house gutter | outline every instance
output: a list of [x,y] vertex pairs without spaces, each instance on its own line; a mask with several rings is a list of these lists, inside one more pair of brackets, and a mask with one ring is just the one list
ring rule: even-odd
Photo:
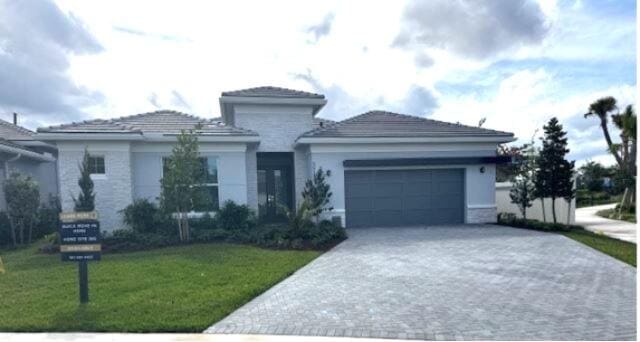
[[16,156],[6,161],[14,161],[22,157],[26,157],[34,159],[38,161],[47,162],[54,162],[56,159],[50,156],[41,154],[34,152],[13,147],[4,145],[0,145],[0,152],[3,152],[11,154],[16,154]]

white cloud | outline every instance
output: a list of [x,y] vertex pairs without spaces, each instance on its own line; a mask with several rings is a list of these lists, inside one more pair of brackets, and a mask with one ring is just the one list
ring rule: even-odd
[[500,81],[496,94],[488,97],[480,97],[476,95],[464,95],[455,97],[443,96],[440,100],[441,105],[431,117],[448,121],[458,121],[465,124],[474,125],[483,117],[488,118],[484,127],[513,132],[519,140],[515,143],[520,144],[529,141],[538,129],[536,137],[540,137],[542,133],[542,126],[553,116],[557,117],[568,132],[571,152],[570,157],[581,160],[596,156],[610,164],[614,159],[607,157],[606,144],[596,120],[583,118],[583,114],[587,111],[590,103],[604,96],[613,96],[617,98],[621,106],[628,104],[635,104],[635,88],[628,85],[617,86],[593,92],[577,93],[564,97],[558,97],[559,86],[552,76],[542,68],[533,70],[523,70],[512,74]]

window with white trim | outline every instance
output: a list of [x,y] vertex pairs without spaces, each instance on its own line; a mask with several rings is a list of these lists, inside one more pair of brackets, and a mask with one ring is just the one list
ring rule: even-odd
[[104,175],[105,173],[105,160],[104,156],[100,156],[90,155],[88,159],[89,164],[88,167],[90,174],[95,174]]
[[[197,212],[209,212],[219,210],[219,200],[218,187],[219,189],[217,166],[217,158],[213,157],[198,157],[199,160],[203,169],[204,177],[204,183],[197,185],[198,186],[205,187],[206,193],[209,199],[208,203],[205,205],[196,205],[193,209]],[[162,159],[163,175],[169,172],[168,165],[169,157],[163,157]]]

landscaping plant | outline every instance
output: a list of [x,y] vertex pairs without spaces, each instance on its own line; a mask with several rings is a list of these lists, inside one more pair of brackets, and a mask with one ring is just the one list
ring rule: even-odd
[[188,213],[197,206],[207,202],[208,198],[205,188],[199,185],[204,184],[206,174],[199,156],[199,148],[197,135],[194,130],[183,131],[177,138],[177,143],[173,148],[171,156],[165,160],[167,164],[164,171],[163,177],[160,181],[161,185],[161,207],[163,211],[175,217],[177,225],[179,240],[185,242],[190,240],[190,231]]
[[80,188],[80,192],[78,198],[72,197],[74,204],[74,210],[77,212],[92,212],[95,208],[95,201],[94,184],[90,176],[89,161],[90,156],[87,149],[85,148],[82,161],[79,165],[80,175],[78,182]]
[[542,198],[550,197],[552,201],[552,212],[553,222],[557,223],[555,204],[557,198],[568,198],[573,195],[573,187],[574,161],[569,162],[565,158],[568,152],[566,132],[555,117],[549,120],[548,124],[543,127],[545,136],[541,138],[542,142],[542,148],[537,159],[537,169],[535,174],[534,181],[536,192],[536,197]]
[[315,219],[316,223],[318,223],[320,214],[323,212],[333,210],[333,208],[329,206],[330,200],[332,193],[330,189],[330,185],[327,183],[327,179],[331,174],[330,170],[325,171],[320,167],[314,174],[312,178],[306,181],[305,186],[302,192],[302,199],[308,203],[305,204],[306,208]]
[[[591,104],[588,112],[583,116],[586,118],[593,116],[598,118],[600,122],[600,126],[607,144],[609,152],[613,155],[619,167],[620,180],[623,182],[625,188],[620,207],[621,212],[628,209],[635,200],[635,180],[637,168],[636,166],[637,144],[637,118],[632,106],[628,104],[623,113],[619,113],[616,99],[612,97],[605,97],[599,99]],[[611,138],[608,127],[608,123],[609,113],[618,112],[611,116],[614,124],[620,131],[621,143],[614,143]]]
[[535,186],[533,182],[535,175],[536,163],[536,151],[533,143],[525,145],[523,151],[521,160],[517,163],[518,167],[518,171],[509,194],[512,202],[517,205],[525,220],[526,218],[527,208],[531,207],[536,197],[535,194]]
[[7,212],[10,223],[10,230],[12,242],[14,246],[25,244],[25,230],[28,230],[27,242],[31,244],[32,238],[33,228],[37,221],[37,217],[40,200],[39,188],[37,182],[27,175],[24,175],[14,171],[4,182],[4,189],[6,198]]

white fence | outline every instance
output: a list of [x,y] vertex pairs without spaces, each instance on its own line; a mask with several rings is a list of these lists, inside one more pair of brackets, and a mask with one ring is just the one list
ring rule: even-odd
[[[508,182],[496,183],[496,204],[498,213],[512,213],[517,215],[517,217],[522,217],[521,213],[517,206],[511,202],[509,193],[513,183]],[[571,225],[575,223],[575,212],[576,202],[574,197],[571,204],[571,210],[569,214],[569,207],[568,202],[563,199],[556,199],[556,203],[555,207],[556,211],[556,215],[558,223],[567,223],[568,218]],[[536,200],[531,207],[527,209],[527,218],[543,221],[542,200]],[[550,198],[544,199],[546,219],[547,222],[553,222],[552,209],[552,203]]]

